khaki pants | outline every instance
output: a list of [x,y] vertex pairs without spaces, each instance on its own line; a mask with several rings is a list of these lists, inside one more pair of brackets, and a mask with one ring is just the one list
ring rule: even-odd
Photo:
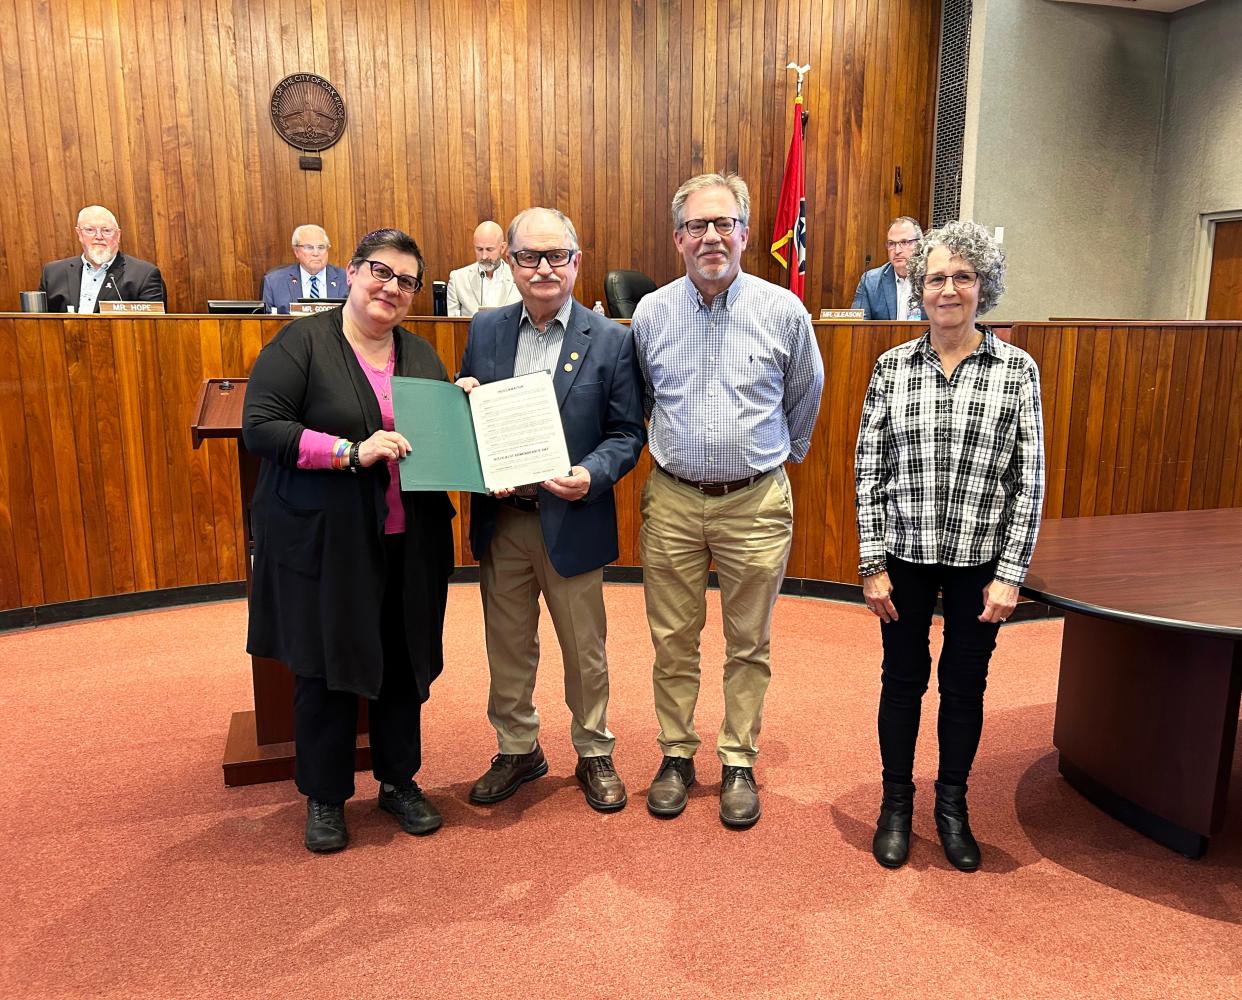
[[655,652],[653,675],[656,714],[661,727],[658,742],[665,756],[692,757],[701,743],[692,721],[700,684],[699,639],[706,617],[706,587],[710,560],[715,560],[720,588],[726,651],[723,680],[725,713],[717,739],[717,754],[724,765],[754,766],[764,698],[770,678],[770,628],[773,608],[784,576],[792,538],[792,493],[782,467],[741,491],[721,497],[709,497],[656,469],[648,479],[642,494],[640,546],[648,620]]
[[521,754],[533,751],[539,735],[539,718],[532,699],[539,656],[539,593],[543,593],[563,654],[566,703],[572,714],[571,738],[579,756],[612,755],[615,741],[605,722],[609,690],[605,650],[606,620],[602,590],[603,568],[571,577],[560,576],[549,561],[537,513],[520,511],[501,505],[493,538],[479,568],[490,678],[488,716],[497,733],[500,753]]

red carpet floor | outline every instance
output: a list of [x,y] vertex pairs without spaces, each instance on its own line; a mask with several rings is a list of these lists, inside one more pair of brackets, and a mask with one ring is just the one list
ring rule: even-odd
[[[716,818],[718,770],[713,752],[699,754],[702,781],[681,819],[658,822],[645,812],[642,795],[658,761],[640,588],[608,588],[616,761],[632,795],[627,809],[606,817],[587,808],[575,782],[556,643],[547,628],[538,694],[551,773],[496,807],[472,807],[465,795],[495,749],[485,714],[486,681],[477,590],[463,585],[450,594],[447,668],[426,709],[423,785],[445,814],[445,828],[431,838],[409,838],[374,807],[375,783],[365,775],[347,811],[354,843],[339,856],[313,857],[300,846],[304,804],[290,783],[225,790],[219,766],[230,712],[251,706],[243,603],[232,602],[0,635],[1,748],[6,762],[0,864],[5,933],[0,948],[0,997],[218,998],[998,997],[1242,997],[1242,756],[1235,763],[1234,803],[1225,829],[1199,863],[1169,852],[1098,813],[1059,778],[1051,743],[1060,624],[1046,621],[1006,627],[993,663],[983,744],[972,780],[972,819],[985,852],[985,870],[968,876],[948,868],[935,838],[930,791],[935,768],[934,691],[925,705],[912,862],[897,873],[879,869],[868,853],[880,789],[874,725],[878,679],[878,627],[860,607],[787,598],[778,607],[759,775],[765,816],[750,832],[727,831]],[[712,745],[721,710],[719,614],[714,597],[703,649],[707,676],[698,714],[706,745]]]

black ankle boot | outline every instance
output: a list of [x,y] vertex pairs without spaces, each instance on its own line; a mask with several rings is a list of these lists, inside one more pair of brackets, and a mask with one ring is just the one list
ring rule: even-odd
[[935,784],[936,796],[934,814],[938,832],[946,858],[956,868],[962,871],[974,871],[979,868],[981,861],[980,849],[969,827],[966,799],[967,786],[942,784],[938,780]]
[[915,785],[885,781],[883,785],[884,794],[872,847],[873,856],[880,865],[889,868],[899,868],[906,863],[908,856]]

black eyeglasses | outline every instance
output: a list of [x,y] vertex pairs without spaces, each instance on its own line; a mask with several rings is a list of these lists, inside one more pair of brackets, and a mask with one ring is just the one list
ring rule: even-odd
[[512,258],[517,265],[526,269],[537,269],[542,259],[547,261],[552,268],[566,266],[572,259],[577,250],[559,248],[540,251],[523,249],[512,251]]
[[385,285],[395,277],[400,290],[407,294],[412,294],[421,290],[423,284],[422,278],[407,274],[398,274],[390,267],[381,261],[367,259],[362,262],[368,264],[373,277]]
[[712,225],[718,235],[725,236],[730,235],[741,220],[731,217],[720,217],[713,219],[695,219],[685,220],[682,224],[682,228],[692,237],[698,238],[706,233],[708,225]]
[[978,272],[959,272],[952,275],[937,274],[925,276],[924,283],[925,287],[935,290],[943,289],[947,281],[951,279],[955,289],[964,290],[974,286],[979,278]]

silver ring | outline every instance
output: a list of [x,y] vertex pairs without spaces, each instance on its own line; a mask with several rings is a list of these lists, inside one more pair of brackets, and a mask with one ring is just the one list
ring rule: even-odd
[[1005,617],[1001,617],[999,620],[1000,623],[1004,623],[1007,619]]

